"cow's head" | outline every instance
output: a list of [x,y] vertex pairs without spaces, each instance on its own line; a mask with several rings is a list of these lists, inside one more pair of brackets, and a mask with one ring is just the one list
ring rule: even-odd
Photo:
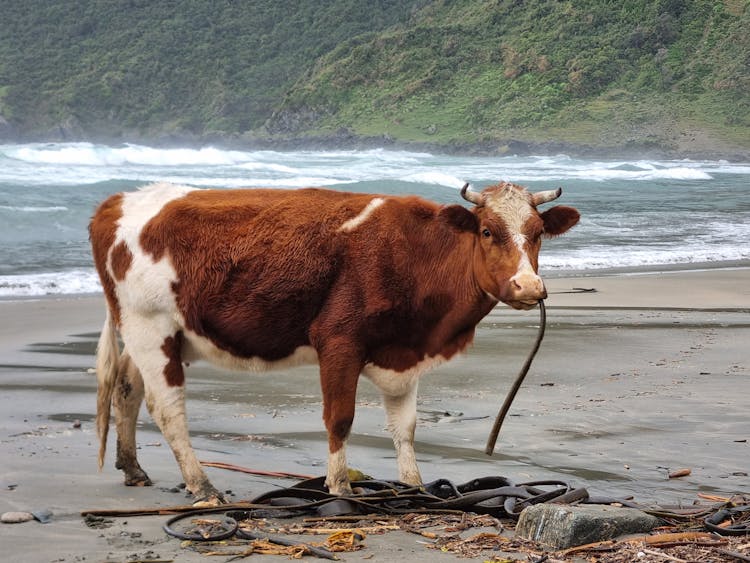
[[542,240],[563,234],[577,223],[580,216],[576,209],[565,206],[555,206],[543,212],[536,210],[539,205],[555,200],[562,194],[561,188],[535,193],[531,193],[521,186],[505,182],[487,188],[480,193],[468,190],[468,183],[462,188],[461,193],[464,198],[476,205],[473,211],[478,223],[477,230],[481,250],[476,270],[480,286],[486,293],[516,309],[530,309],[547,296],[545,285],[538,273],[538,257]]

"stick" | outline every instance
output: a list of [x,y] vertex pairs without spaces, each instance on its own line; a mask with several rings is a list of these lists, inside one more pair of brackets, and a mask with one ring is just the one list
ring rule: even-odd
[[96,516],[108,517],[160,515],[171,515],[193,511],[202,513],[219,512],[227,510],[238,509],[269,508],[268,505],[260,505],[247,502],[237,502],[220,505],[215,507],[197,507],[193,505],[179,505],[168,507],[148,507],[128,509],[90,509],[81,511],[81,516],[85,516],[89,515]]
[[308,475],[285,472],[279,472],[259,470],[248,468],[233,464],[221,462],[199,461],[200,464],[206,467],[210,467],[223,469],[261,476],[284,478],[289,478],[305,480],[314,478],[314,476]]
[[537,339],[535,343],[505,400],[497,416],[490,434],[485,451],[488,456],[492,456],[500,429],[514,399],[522,383],[539,348],[544,335],[546,322],[546,313],[544,301],[539,299],[540,317],[540,325]]
[[645,536],[644,541],[646,544],[658,547],[660,544],[676,542],[693,542],[697,540],[720,540],[721,538],[712,533],[704,532],[689,532],[662,533],[650,536]]

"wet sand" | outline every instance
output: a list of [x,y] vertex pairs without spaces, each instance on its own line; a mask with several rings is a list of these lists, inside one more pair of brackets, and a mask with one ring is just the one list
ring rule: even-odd
[[[750,424],[747,417],[750,388],[750,268],[548,279],[547,330],[543,345],[501,431],[494,457],[483,454],[492,421],[536,334],[538,311],[520,313],[500,306],[480,324],[474,346],[466,354],[426,375],[421,384],[416,449],[425,481],[444,477],[458,483],[482,476],[503,475],[516,482],[541,479],[561,479],[598,495],[629,496],[643,503],[692,503],[699,492],[719,494],[750,493]],[[187,551],[160,529],[166,517],[116,518],[108,528],[88,529],[80,516],[81,510],[166,506],[187,503],[184,494],[169,491],[182,480],[172,454],[143,408],[138,436],[140,461],[156,484],[149,488],[125,488],[114,464],[112,436],[104,472],[96,472],[97,440],[93,424],[96,382],[91,372],[97,334],[104,317],[102,297],[0,301],[0,511],[51,509],[52,523],[0,524],[3,558],[10,561],[113,561],[154,558],[205,562],[206,557]],[[199,363],[188,370],[188,414],[195,447],[201,460],[227,462],[257,469],[319,475],[325,472],[326,449],[316,368],[306,367],[270,374],[229,374]],[[395,457],[377,392],[363,379],[349,454],[350,465],[380,479],[395,479]],[[415,535],[399,532],[367,537],[365,551],[341,555],[343,560],[409,561],[417,559],[456,560],[455,556],[426,549]],[[234,500],[248,499],[277,486],[293,483],[210,468],[208,474],[219,488],[232,491]],[[668,479],[669,471],[690,467],[688,477]],[[271,560],[272,556],[253,556],[252,560]]]

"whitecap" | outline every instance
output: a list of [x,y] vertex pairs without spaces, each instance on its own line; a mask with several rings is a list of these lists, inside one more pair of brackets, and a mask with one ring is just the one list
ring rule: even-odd
[[111,151],[108,147],[96,146],[90,143],[64,143],[62,144],[35,144],[6,147],[3,153],[9,158],[31,163],[100,166],[123,163],[121,159],[114,160],[106,158]]
[[0,277],[0,297],[38,296],[49,295],[62,295],[92,293],[100,293],[102,289],[96,271],[92,270],[76,270],[46,273],[4,275]]
[[212,147],[205,147],[197,149],[178,148],[170,149],[153,148],[139,145],[126,145],[125,147],[108,149],[125,163],[154,166],[226,166],[253,160],[253,156],[249,153],[240,151],[224,150]]
[[349,180],[322,177],[302,176],[296,176],[284,178],[230,177],[206,177],[162,176],[159,180],[177,184],[186,184],[192,186],[219,188],[293,188],[332,186],[338,184],[349,183]]
[[288,166],[279,164],[253,161],[255,162],[245,162],[237,165],[237,168],[255,171],[263,171],[267,170],[273,172],[292,174],[297,174],[301,172],[300,168],[295,168]]
[[24,206],[16,206],[0,205],[0,210],[18,212],[41,213],[48,213],[60,211],[69,211],[68,207],[62,206],[48,206],[44,207]]
[[430,171],[426,172],[416,173],[401,177],[400,180],[408,182],[426,184],[448,186],[446,187],[461,188],[465,183],[465,181],[454,176],[442,172],[434,171]]

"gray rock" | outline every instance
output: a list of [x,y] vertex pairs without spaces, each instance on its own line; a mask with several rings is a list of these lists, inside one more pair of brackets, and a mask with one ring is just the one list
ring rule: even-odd
[[3,523],[19,523],[29,521],[35,518],[31,513],[27,512],[21,512],[15,511],[13,512],[7,512],[3,513],[0,517],[0,521]]
[[31,512],[32,516],[38,521],[43,524],[48,523],[52,521],[53,515],[52,511],[48,509],[40,509]]
[[561,549],[610,539],[626,534],[648,532],[659,524],[659,519],[636,509],[615,507],[600,505],[575,505],[538,504],[528,507],[521,513],[515,532],[523,538],[542,543],[556,549]]

